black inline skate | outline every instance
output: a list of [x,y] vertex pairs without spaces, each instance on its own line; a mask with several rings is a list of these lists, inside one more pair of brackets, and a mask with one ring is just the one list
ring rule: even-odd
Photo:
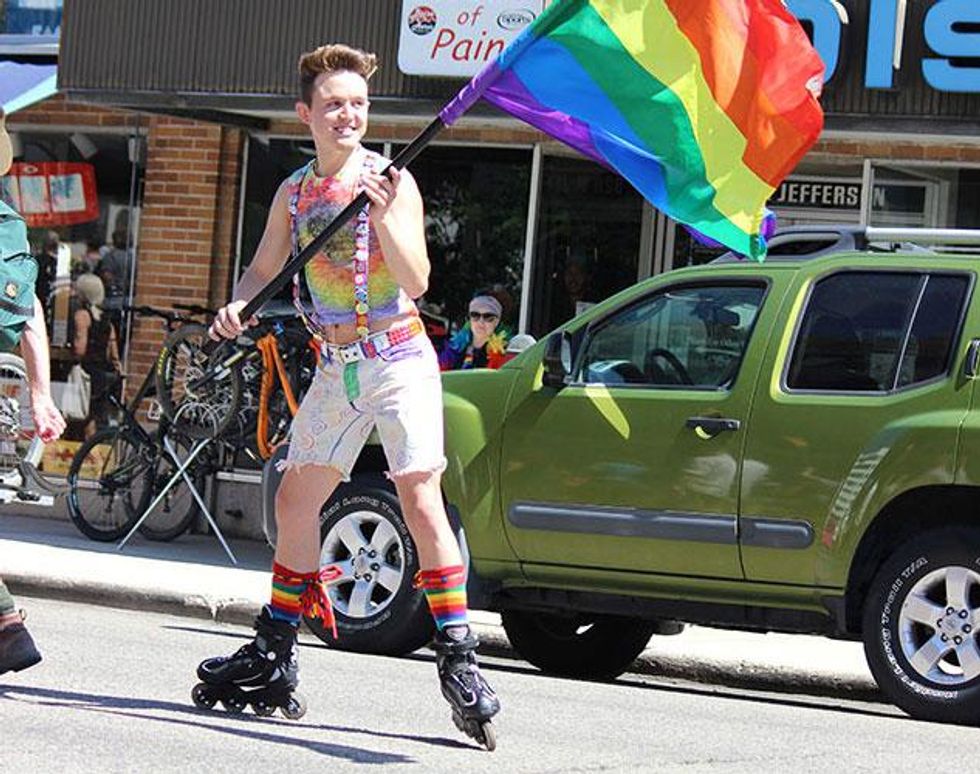
[[442,693],[452,707],[453,721],[460,730],[491,751],[496,748],[496,740],[491,718],[499,712],[500,704],[495,693],[479,671],[475,656],[478,640],[468,627],[459,626],[438,632],[431,646],[435,652]]
[[257,716],[268,717],[278,708],[287,719],[296,720],[305,714],[307,707],[305,697],[295,691],[298,684],[297,629],[290,623],[273,619],[268,607],[264,607],[255,621],[256,636],[253,641],[243,646],[231,656],[207,659],[198,666],[198,676],[203,682],[196,685],[192,691],[193,703],[200,708],[212,709],[219,700],[226,710],[233,713],[240,713],[249,703]]

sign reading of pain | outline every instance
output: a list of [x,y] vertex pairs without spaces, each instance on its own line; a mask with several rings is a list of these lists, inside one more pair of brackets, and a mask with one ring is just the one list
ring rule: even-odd
[[399,42],[398,66],[405,74],[456,77],[471,77],[499,55],[510,42],[537,17],[548,4],[548,0],[501,0],[482,2],[467,0],[403,0]]

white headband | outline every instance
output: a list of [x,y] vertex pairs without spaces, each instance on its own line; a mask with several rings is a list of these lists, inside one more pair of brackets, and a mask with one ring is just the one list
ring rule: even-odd
[[493,313],[499,318],[502,313],[502,307],[499,301],[492,296],[486,295],[475,296],[469,304],[469,311],[488,311]]

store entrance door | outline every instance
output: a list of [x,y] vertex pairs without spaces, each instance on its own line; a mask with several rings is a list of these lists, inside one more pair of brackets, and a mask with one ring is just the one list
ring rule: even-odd
[[539,216],[537,222],[531,290],[529,333],[539,338],[587,308],[636,282],[639,272],[644,213],[643,199],[623,178],[586,159],[561,156],[546,156],[543,161]]

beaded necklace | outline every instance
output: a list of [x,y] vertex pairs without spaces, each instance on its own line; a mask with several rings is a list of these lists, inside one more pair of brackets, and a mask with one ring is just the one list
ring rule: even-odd
[[[369,205],[365,205],[356,215],[355,230],[355,252],[352,264],[353,272],[353,305],[355,316],[355,330],[361,340],[367,339],[370,333],[369,320],[370,307],[368,293],[370,242],[370,234]],[[289,209],[291,220],[291,232],[293,255],[299,255],[298,225],[298,203],[304,184],[311,173],[315,174],[316,159],[314,158],[305,167],[298,183],[290,194]],[[293,295],[294,303],[305,325],[311,334],[319,340],[324,340],[323,329],[315,320],[311,320],[303,307],[300,295],[300,273],[294,275]],[[362,162],[362,173],[373,171],[374,166],[372,156],[365,152]],[[358,176],[351,187],[352,200],[356,193]]]

